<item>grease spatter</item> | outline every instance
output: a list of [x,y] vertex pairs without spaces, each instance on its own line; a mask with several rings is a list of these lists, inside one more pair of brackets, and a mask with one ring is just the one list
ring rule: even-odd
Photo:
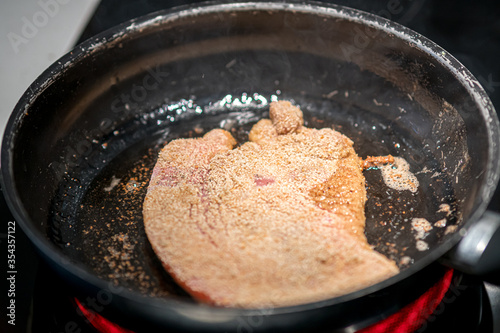
[[418,239],[424,239],[429,231],[432,230],[432,226],[430,222],[424,218],[413,218],[411,222],[412,227],[416,232],[415,238]]
[[449,216],[451,213],[451,208],[449,204],[442,204],[438,207],[441,208],[436,212],[442,212],[446,213],[446,216]]
[[426,242],[422,240],[418,240],[416,243],[416,246],[417,250],[421,251],[425,251],[429,249],[429,246],[427,242],[426,244]]
[[384,182],[387,186],[395,190],[401,191],[408,190],[414,193],[417,191],[419,184],[417,177],[410,171],[410,167],[408,163],[404,158],[398,157],[394,157],[394,163],[387,165],[380,165],[379,167],[381,171]]
[[457,225],[451,225],[447,227],[445,231],[445,235],[452,233],[454,233],[457,229]]
[[111,180],[110,185],[104,188],[104,191],[108,192],[112,190],[114,188],[120,183],[121,179],[122,178],[117,178],[113,175]]
[[444,218],[442,219],[441,219],[435,222],[434,225],[435,226],[437,227],[442,228],[446,226],[446,222],[447,222],[445,218]]
[[405,256],[400,259],[400,265],[402,266],[406,266],[412,263],[412,261],[411,257],[407,256]]

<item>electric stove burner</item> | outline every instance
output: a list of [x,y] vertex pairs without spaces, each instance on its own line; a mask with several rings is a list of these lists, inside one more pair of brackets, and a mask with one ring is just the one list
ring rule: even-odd
[[[483,284],[475,278],[449,270],[438,283],[416,300],[395,314],[358,332],[363,333],[394,332],[404,333],[417,332],[449,332],[453,331],[468,332],[493,332],[490,306]],[[116,333],[137,333],[107,319],[101,315],[108,301],[103,297],[75,297],[75,291],[45,264],[41,263],[37,274],[33,304],[33,319],[32,326],[35,332],[68,332],[93,333],[97,332]],[[331,332],[327,326],[322,332]]]
[[87,320],[88,324],[95,328],[97,331],[105,333],[134,333],[134,332],[122,327],[119,325],[109,320],[95,312],[91,310],[87,307],[82,304],[83,303],[76,298],[74,300],[76,304],[78,312]]

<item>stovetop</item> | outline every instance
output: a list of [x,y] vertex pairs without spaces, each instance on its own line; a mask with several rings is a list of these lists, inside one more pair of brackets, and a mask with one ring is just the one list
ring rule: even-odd
[[[460,282],[452,286],[433,315],[426,320],[423,325],[417,332],[422,333],[445,332],[493,332],[491,308],[483,285],[480,280],[469,276],[463,276],[458,272],[453,278]],[[32,326],[37,328],[32,332],[65,332],[67,324],[82,333],[87,333],[95,332],[86,321],[86,317],[76,308],[71,289],[46,265],[42,264],[37,271],[40,277],[36,279],[33,307]],[[82,303],[86,304],[88,308],[98,314],[102,305],[98,300],[81,299]],[[332,332],[326,327],[317,333]],[[56,287],[60,291],[57,293],[52,292]]]
[[[360,9],[380,15],[403,24],[436,42],[452,54],[468,68],[478,79],[492,100],[497,110],[500,110],[500,33],[499,5],[492,1],[482,0],[473,2],[462,0],[443,0],[439,1],[421,0],[387,0],[377,1],[347,0],[327,1]],[[14,330],[4,322],[5,316],[0,319],[0,332],[94,332],[76,310],[71,302],[71,290],[38,257],[29,241],[20,228],[16,227],[16,271],[23,273],[16,275],[15,293],[16,311],[16,325]],[[469,276],[464,276],[453,300],[443,304],[440,309],[426,324],[426,329],[422,332],[438,332],[458,329],[469,332],[500,332],[500,293],[499,288]],[[191,0],[172,0],[167,2],[159,0],[102,0],[81,36],[80,42],[99,32],[132,18],[158,10],[179,5],[198,2]],[[7,245],[8,221],[14,221],[3,200],[0,200],[0,211],[4,222],[0,234],[1,253],[7,253]],[[497,190],[488,208],[500,213],[500,191]],[[2,302],[0,314],[9,305]],[[9,289],[7,284],[0,293],[5,293]]]

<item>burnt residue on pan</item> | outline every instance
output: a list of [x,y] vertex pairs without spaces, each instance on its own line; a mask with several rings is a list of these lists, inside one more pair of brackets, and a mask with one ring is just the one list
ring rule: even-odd
[[[201,136],[212,128],[221,127],[231,131],[240,143],[247,140],[248,131],[257,120],[267,116],[267,103],[274,99],[289,99],[302,107],[307,127],[332,127],[351,138],[360,157],[390,154],[404,158],[410,164],[410,171],[417,176],[420,186],[416,192],[393,190],[384,183],[380,170],[373,168],[365,171],[368,200],[366,204],[366,234],[369,242],[377,250],[395,261],[402,270],[426,255],[425,243],[430,247],[438,245],[457,223],[455,197],[450,183],[436,158],[421,142],[392,120],[385,119],[382,115],[370,112],[352,102],[357,93],[348,90],[333,92],[319,100],[303,99],[293,96],[279,96],[281,92],[262,94],[247,93],[226,95],[211,102],[199,103],[195,100],[167,101],[153,112],[135,118],[95,144],[98,157],[91,162],[85,159],[65,176],[53,201],[52,210],[48,225],[48,235],[69,257],[81,263],[98,276],[115,284],[153,296],[163,297],[169,295],[189,297],[163,269],[153,252],[145,234],[142,218],[142,205],[149,179],[159,151],[165,143],[176,138]],[[432,226],[422,231],[415,228],[414,219],[425,219]],[[374,101],[375,106],[379,107],[379,101]]]

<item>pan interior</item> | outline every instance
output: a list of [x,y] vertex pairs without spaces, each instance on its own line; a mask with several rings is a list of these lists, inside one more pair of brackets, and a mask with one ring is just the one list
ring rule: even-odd
[[[301,86],[286,82],[303,82],[311,72],[297,70],[293,72],[293,80],[281,82],[278,74],[268,76],[270,90],[246,91],[238,89],[192,95],[172,101],[162,88],[151,92],[157,101],[162,94],[163,102],[146,110],[137,103],[127,107],[120,105],[129,118],[106,135],[92,139],[88,150],[62,178],[52,204],[47,228],[49,237],[65,254],[84,265],[99,277],[130,289],[154,296],[163,297],[168,296],[189,297],[165,272],[153,252],[145,234],[142,217],[142,204],[158,152],[166,142],[174,139],[200,136],[215,127],[230,130],[240,143],[247,141],[250,127],[263,117],[268,117],[268,103],[272,100],[283,99],[292,101],[304,110],[306,126],[318,128],[331,127],[353,139],[355,149],[361,157],[392,154],[404,158],[419,180],[420,186],[416,193],[391,189],[383,182],[380,169],[366,170],[368,200],[366,204],[366,236],[376,250],[394,260],[403,271],[425,256],[429,250],[421,248],[411,224],[412,218],[424,218],[432,224],[443,219],[445,227],[433,227],[421,242],[433,247],[444,241],[447,233],[457,222],[455,193],[440,160],[415,130],[392,116],[391,112],[397,112],[400,118],[408,117],[408,111],[422,109],[410,96],[397,92],[391,84],[369,73],[362,73],[352,64],[339,65],[330,59],[298,53],[289,53],[287,65],[300,69],[300,63],[314,63],[323,68],[337,68],[335,75],[326,75],[317,86],[332,85],[331,80],[338,80],[338,75],[363,75],[364,80],[384,91],[391,89],[391,94],[379,94],[373,87],[370,94],[359,85],[337,84],[337,89],[322,93],[321,89],[305,91]],[[259,61],[276,57],[275,52],[232,53],[227,59],[212,55],[200,60],[204,63],[223,68],[233,61],[235,66],[248,65],[252,68],[266,69],[266,64]],[[200,59],[176,62],[175,67],[195,69]],[[144,80],[139,76],[124,85],[123,91],[132,91],[134,85]],[[101,98],[93,107],[111,105],[102,100],[115,98],[113,93]],[[174,70],[167,65],[162,71],[169,72]],[[450,210],[441,210],[445,204]]]
[[[51,68],[30,90],[40,95],[26,97],[19,107],[16,132],[12,136],[12,173],[19,200],[34,229],[53,243],[62,254],[99,277],[148,295],[188,297],[161,268],[144,234],[141,210],[147,184],[159,150],[169,140],[200,135],[213,128],[221,127],[232,131],[240,142],[246,141],[248,131],[257,120],[267,116],[267,104],[273,99],[291,100],[304,111],[307,127],[334,127],[352,139],[360,157],[391,154],[405,158],[421,185],[416,193],[391,190],[382,182],[379,169],[365,171],[368,191],[366,235],[374,248],[397,262],[404,271],[418,262],[434,262],[430,254],[451,238],[478,206],[485,181],[492,173],[486,169],[488,158],[489,129],[480,107],[451,69],[416,45],[374,25],[368,26],[356,19],[361,14],[353,12],[348,20],[335,11],[316,12],[299,8],[274,10],[273,3],[270,8],[211,12],[159,19],[149,26],[137,23],[105,38],[89,42]],[[412,218],[425,218],[433,227],[422,238],[429,248],[417,248],[416,232],[410,227]],[[444,218],[445,227],[433,226]]]

